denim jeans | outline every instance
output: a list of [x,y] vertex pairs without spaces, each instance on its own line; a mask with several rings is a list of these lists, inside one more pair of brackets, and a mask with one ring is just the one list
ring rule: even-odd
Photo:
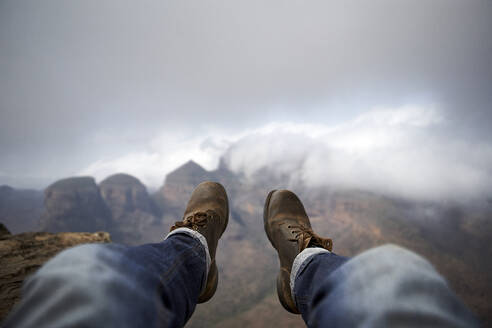
[[[4,327],[182,327],[193,313],[199,295],[205,283],[209,265],[208,247],[203,237],[185,229],[170,236],[164,242],[133,247],[111,244],[97,244],[80,246],[64,251],[48,262],[24,284],[22,301],[4,322]],[[349,260],[324,250],[308,249],[299,254],[294,263],[296,267],[291,282],[295,301],[308,327],[471,327],[478,326],[474,318],[451,291],[444,280],[426,260],[411,252],[395,246],[384,246],[363,253]]]
[[[451,290],[445,281],[427,260],[410,251],[394,245],[386,245],[369,250],[351,259],[323,250],[303,259],[296,272],[292,272],[291,285],[297,306],[308,327],[479,327],[478,322]],[[295,257],[294,266],[302,254],[311,251],[307,249]]]
[[62,252],[47,263],[24,283],[22,300],[5,321],[3,327],[35,327],[39,328],[76,327],[182,327],[193,313],[197,300],[205,281],[208,251],[198,239],[186,234],[177,233],[160,243],[132,247],[114,244],[91,244],[79,246]]

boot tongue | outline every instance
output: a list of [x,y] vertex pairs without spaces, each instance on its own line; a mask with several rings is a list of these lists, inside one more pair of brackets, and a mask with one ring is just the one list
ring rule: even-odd
[[303,249],[310,247],[319,247],[332,251],[332,240],[328,238],[323,238],[319,236],[318,236],[313,233],[314,234],[306,238],[303,242],[304,246]]
[[194,212],[190,215],[185,216],[182,221],[178,221],[171,227],[170,231],[172,231],[178,228],[185,227],[198,231],[199,227],[205,227],[207,223],[207,221],[211,218],[214,213],[213,211],[209,210],[205,211],[207,212]]
[[[309,237],[302,238],[302,239],[299,244],[299,252],[301,252],[305,249],[309,247],[313,247],[314,246],[310,246],[312,238],[312,236],[307,236]],[[314,247],[316,247],[315,245]]]
[[327,238],[323,238],[313,232],[311,228],[306,227],[302,226],[295,226],[293,227],[301,230],[295,231],[299,234],[296,236],[298,248],[298,252],[302,252],[305,249],[310,247],[314,248],[319,247],[332,251],[333,244],[331,239]]

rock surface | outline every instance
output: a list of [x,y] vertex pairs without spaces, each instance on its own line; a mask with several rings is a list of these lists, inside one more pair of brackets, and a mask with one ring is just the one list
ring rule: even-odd
[[[206,180],[214,180],[213,174],[207,171],[193,161],[188,161],[188,162],[167,175],[164,184],[161,188],[156,196],[157,201],[164,213],[171,211],[172,212],[180,211],[183,206],[183,204],[186,205],[189,196],[196,185]],[[182,213],[181,213],[174,219],[178,220],[181,219]]]
[[160,216],[159,210],[149,195],[145,186],[136,178],[130,175],[119,173],[111,176],[102,181],[99,186],[102,197],[109,208],[111,212],[112,220],[109,230],[114,241],[135,245],[146,242],[150,231],[155,230],[154,227]]
[[66,231],[77,232],[92,232],[100,230],[107,230],[111,225],[111,212],[101,196],[100,191],[93,178],[89,177],[74,177],[60,180],[49,186],[45,191],[45,211],[41,219],[41,230],[51,232],[62,232]]
[[151,199],[148,194],[146,187],[136,178],[127,174],[119,173],[111,176],[102,181],[99,185],[102,197],[113,213],[118,216],[124,212],[133,212],[138,210],[140,211],[152,213],[155,209]]
[[76,245],[88,243],[105,243],[110,242],[110,238],[109,234],[105,232],[87,233],[59,233],[55,234],[42,232],[34,233],[25,233],[12,235],[0,227],[0,248],[0,321],[5,317],[11,309],[20,299],[21,286],[24,279],[36,271],[41,265],[61,251],[65,249]]

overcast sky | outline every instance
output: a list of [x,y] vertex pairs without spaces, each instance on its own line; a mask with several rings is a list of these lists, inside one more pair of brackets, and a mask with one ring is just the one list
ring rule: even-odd
[[[303,168],[307,181],[335,181],[352,186],[355,175],[400,176],[413,167],[407,179],[394,178],[404,195],[412,195],[428,189],[433,194],[445,192],[463,180],[466,193],[490,192],[492,183],[492,32],[492,1],[457,0],[293,1],[37,1],[0,0],[0,182],[19,187],[42,188],[56,179],[76,174],[91,174],[100,179],[115,170],[126,170],[153,186],[160,185],[166,173],[190,158],[211,169],[224,153],[235,170],[250,171],[260,163],[271,166],[281,158],[297,158],[290,162]],[[447,175],[429,184],[415,185],[413,178],[423,172],[431,177],[444,169]],[[274,148],[276,157],[263,156],[261,161],[251,162],[246,154],[259,158],[258,152],[269,153]],[[362,187],[381,188],[381,178],[372,178]],[[299,150],[291,157],[287,146],[296,142]],[[340,159],[336,163],[323,161],[329,155]],[[350,170],[340,171],[339,165],[350,162]],[[350,141],[334,144],[333,138]],[[410,160],[422,163],[416,169]],[[385,157],[373,156],[376,149]],[[319,172],[312,178],[305,172]],[[452,184],[437,183],[451,179]],[[458,182],[450,178],[461,175]]]

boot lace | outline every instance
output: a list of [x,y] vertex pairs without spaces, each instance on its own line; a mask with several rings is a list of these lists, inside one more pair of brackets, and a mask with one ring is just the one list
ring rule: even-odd
[[175,230],[175,229],[184,227],[192,229],[197,231],[201,227],[205,227],[208,222],[216,217],[216,213],[210,209],[205,212],[195,212],[190,215],[186,217],[181,221],[176,221],[169,231]]
[[310,228],[306,227],[302,225],[289,225],[287,228],[291,229],[292,234],[294,235],[293,238],[290,238],[289,241],[299,242],[299,252],[310,246],[317,247],[321,247],[331,251],[333,247],[333,243],[332,239],[328,238],[324,238],[318,235]]

